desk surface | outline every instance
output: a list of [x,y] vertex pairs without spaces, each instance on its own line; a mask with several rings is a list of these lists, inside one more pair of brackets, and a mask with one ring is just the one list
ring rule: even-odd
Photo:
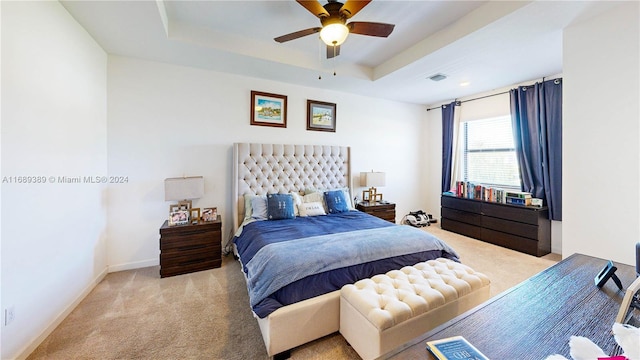
[[[459,316],[416,339],[408,347],[391,357],[391,359],[434,359],[426,350],[425,342],[461,334],[490,359],[543,359],[552,354],[561,354],[569,359],[569,336],[574,335],[587,337],[597,344],[607,353],[613,353],[616,342],[610,333],[625,292],[620,290],[611,279],[600,289],[595,286],[594,278],[606,264],[607,260],[575,254],[466,313]],[[635,279],[635,269],[630,266],[616,263],[616,274],[626,289]]]

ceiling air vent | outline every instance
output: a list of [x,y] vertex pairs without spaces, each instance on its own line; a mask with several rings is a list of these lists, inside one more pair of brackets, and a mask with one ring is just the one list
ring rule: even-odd
[[435,81],[440,81],[446,79],[446,75],[442,74],[439,73],[429,77],[430,80]]

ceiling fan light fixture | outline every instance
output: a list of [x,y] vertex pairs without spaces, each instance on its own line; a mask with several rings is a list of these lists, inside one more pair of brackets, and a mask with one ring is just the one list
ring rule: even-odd
[[346,39],[349,33],[347,26],[341,23],[333,23],[324,26],[320,32],[320,36],[323,41],[326,45],[333,46],[337,46],[342,44]]

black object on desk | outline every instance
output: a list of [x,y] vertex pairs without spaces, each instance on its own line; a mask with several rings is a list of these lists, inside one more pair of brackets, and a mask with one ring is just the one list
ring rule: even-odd
[[615,274],[616,268],[610,259],[605,266],[594,279],[594,281],[597,287],[600,288],[607,282],[610,277],[613,280],[620,290],[623,290],[622,284],[619,278]]

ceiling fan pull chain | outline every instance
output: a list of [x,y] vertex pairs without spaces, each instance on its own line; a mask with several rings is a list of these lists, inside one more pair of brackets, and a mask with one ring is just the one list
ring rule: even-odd
[[336,61],[339,61],[336,58],[336,49],[337,47],[334,42],[333,47],[333,76],[336,76]]

